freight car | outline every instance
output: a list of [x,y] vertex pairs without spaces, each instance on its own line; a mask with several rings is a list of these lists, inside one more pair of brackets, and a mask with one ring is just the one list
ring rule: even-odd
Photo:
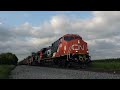
[[80,65],[78,66],[86,65],[90,64],[91,60],[89,55],[87,43],[82,39],[82,37],[76,34],[67,34],[63,36],[53,43],[52,44],[51,46],[44,48],[43,48],[39,51],[35,53],[32,53],[32,55],[25,59],[26,63],[29,65],[43,65],[49,62],[52,64],[58,65],[64,67],[66,67],[76,64]]

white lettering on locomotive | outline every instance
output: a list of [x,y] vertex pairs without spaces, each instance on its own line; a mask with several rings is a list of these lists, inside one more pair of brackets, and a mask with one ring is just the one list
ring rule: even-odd
[[66,50],[66,46],[64,46],[64,50]]
[[83,47],[81,45],[79,45],[82,50],[84,50],[84,44]]
[[[74,50],[81,50],[79,49],[84,50],[84,45],[82,46],[77,44],[73,44],[71,48]],[[77,48],[74,47],[77,46]]]
[[57,53],[53,53],[53,57],[55,57],[55,54]]

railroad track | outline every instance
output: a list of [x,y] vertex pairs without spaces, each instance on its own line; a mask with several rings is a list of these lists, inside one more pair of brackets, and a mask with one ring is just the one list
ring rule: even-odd
[[116,74],[120,74],[120,70],[105,70],[101,69],[93,68],[86,66],[87,67],[82,67],[82,68],[77,65],[72,66],[68,67],[61,67],[57,65],[52,65],[52,66],[48,64],[44,65],[40,65],[42,66],[38,65],[34,65],[34,66],[45,67],[55,68],[59,69],[63,69],[74,70],[82,71],[86,71],[99,72],[103,72],[101,73],[105,72],[104,73]]

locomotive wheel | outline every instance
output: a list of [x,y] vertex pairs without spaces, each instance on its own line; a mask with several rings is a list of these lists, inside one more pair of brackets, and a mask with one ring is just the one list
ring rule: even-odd
[[58,61],[58,66],[64,68],[70,68],[71,67],[71,63],[70,63],[64,59]]
[[53,60],[53,64],[58,65],[58,61],[57,60]]
[[69,68],[69,62],[67,62],[64,58],[63,61],[63,67],[65,68]]
[[72,65],[70,62],[67,62],[66,68],[70,68]]
[[36,64],[34,61],[30,64],[33,66],[37,65]]
[[64,68],[66,63],[67,62],[63,59],[62,58],[61,63],[63,65],[60,65]]
[[69,68],[70,65],[69,62],[68,62],[64,59],[62,59],[60,65],[61,67],[65,68]]
[[87,67],[85,66],[87,65],[84,64],[80,65],[81,70],[82,69],[85,69]]
[[43,59],[40,63],[40,66],[45,66],[45,61]]
[[61,60],[60,61],[60,67],[63,67],[64,69],[65,65],[65,60],[63,59]]
[[62,67],[62,61],[60,59],[58,62],[58,66],[61,67]]

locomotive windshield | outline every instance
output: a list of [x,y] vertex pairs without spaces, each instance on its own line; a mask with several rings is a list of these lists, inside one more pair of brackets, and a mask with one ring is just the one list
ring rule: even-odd
[[79,36],[75,36],[75,39],[83,39]]
[[65,36],[64,39],[65,41],[69,41],[74,40],[74,37],[72,36]]

